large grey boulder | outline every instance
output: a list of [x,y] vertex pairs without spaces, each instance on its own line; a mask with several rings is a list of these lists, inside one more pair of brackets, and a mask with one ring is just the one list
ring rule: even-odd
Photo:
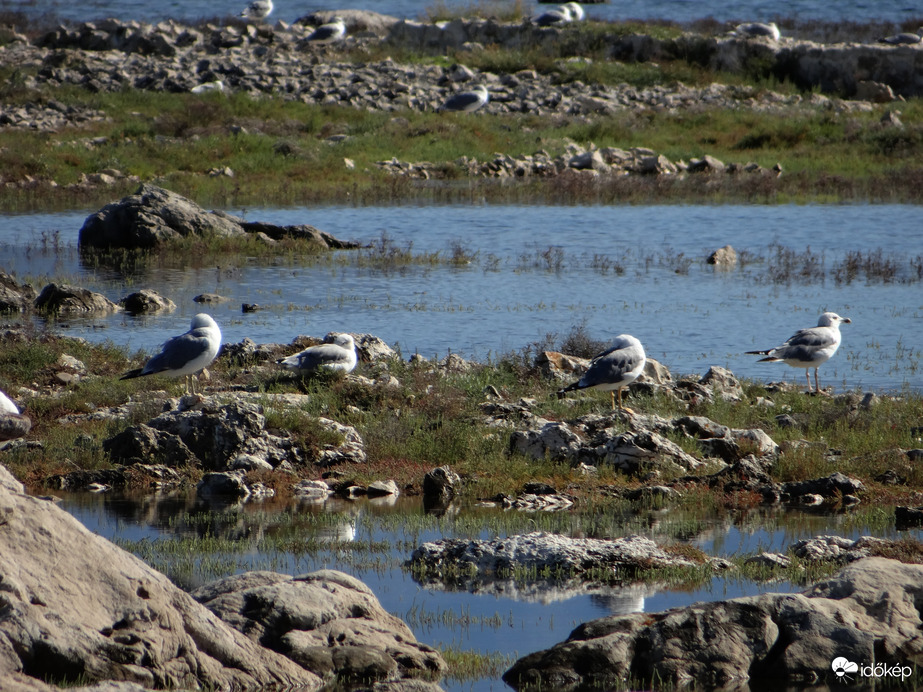
[[199,236],[236,237],[253,233],[270,241],[285,238],[310,240],[326,248],[342,248],[357,247],[358,243],[342,241],[309,225],[280,226],[259,222],[249,222],[223,212],[209,212],[182,196],[151,184],[142,184],[136,193],[104,207],[87,218],[79,233],[79,245],[85,248],[152,248],[182,237]]
[[196,204],[177,194],[153,185],[142,184],[136,193],[106,206],[86,219],[79,233],[79,244],[83,247],[107,247],[150,248],[171,240],[193,235],[242,236],[245,232],[238,224],[224,217],[207,212]]
[[750,678],[780,688],[793,684],[836,679],[830,664],[840,656],[855,664],[899,666],[908,673],[923,654],[923,623],[918,605],[923,597],[923,565],[907,564],[883,558],[867,558],[848,565],[836,575],[798,594],[775,593],[695,605],[663,612],[604,617],[578,626],[565,641],[547,650],[525,655],[502,676],[513,688],[537,687],[567,691],[622,687],[630,676],[635,684],[649,685],[656,679],[661,685],[745,689]]
[[250,572],[229,577],[199,588],[192,595],[223,620],[263,646],[284,654],[300,664],[323,675],[334,675],[347,681],[397,681],[409,676],[424,674],[440,676],[448,669],[439,652],[419,642],[404,622],[388,613],[368,587],[352,576],[332,570],[321,570],[295,577],[271,572]]
[[3,606],[0,610],[0,679],[37,679],[61,685],[78,679],[91,683],[109,680],[133,682],[148,688],[192,689],[321,688],[321,678],[285,657],[263,647],[225,623],[147,564],[85,528],[78,520],[49,501],[29,496],[4,467],[0,467],[0,556],[0,580]]

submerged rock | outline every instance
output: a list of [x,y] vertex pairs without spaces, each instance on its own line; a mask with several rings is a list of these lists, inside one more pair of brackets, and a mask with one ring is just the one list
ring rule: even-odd
[[63,284],[52,283],[45,286],[35,301],[35,310],[51,313],[108,313],[120,310],[119,306],[100,294],[92,292],[85,288]]

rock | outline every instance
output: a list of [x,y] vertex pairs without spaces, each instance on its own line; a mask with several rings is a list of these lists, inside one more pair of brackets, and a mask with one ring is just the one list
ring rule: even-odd
[[868,101],[879,103],[889,103],[895,100],[895,93],[889,85],[871,81],[860,81],[856,83],[856,92],[854,96],[855,100]]
[[31,420],[28,416],[18,413],[10,413],[0,412],[0,442],[21,438],[28,434],[31,429]]
[[424,475],[422,486],[424,508],[428,510],[435,508],[445,508],[455,496],[461,486],[461,478],[447,466],[441,466],[433,469]]
[[194,203],[177,194],[149,184],[142,184],[136,193],[110,205],[87,217],[79,233],[79,246],[84,247],[109,248],[119,247],[132,248],[150,248],[171,240],[192,235],[210,235],[227,237],[245,234],[239,225],[221,216],[207,212]]
[[35,309],[43,312],[71,314],[78,313],[106,313],[117,312],[120,307],[100,294],[92,292],[84,288],[63,284],[52,283],[45,286],[35,301]]
[[376,497],[395,496],[401,494],[396,484],[393,480],[383,481],[378,480],[371,483],[368,487],[366,493],[368,497],[372,498]]
[[229,577],[197,589],[191,595],[225,622],[245,633],[252,641],[260,643],[325,676],[341,676],[350,681],[364,674],[363,683],[423,675],[440,675],[448,669],[438,652],[418,642],[411,631],[402,621],[386,612],[370,589],[354,577],[332,570],[322,570],[294,577],[270,572],[250,572]]
[[638,536],[632,536],[611,540],[576,538],[540,532],[489,540],[443,539],[423,544],[414,550],[407,564],[412,568],[424,568],[428,574],[440,574],[447,571],[475,574],[480,578],[491,578],[509,574],[514,570],[523,570],[567,576],[603,568],[632,576],[644,570],[667,567],[692,566],[696,564],[682,557],[665,553],[651,540]]
[[246,498],[253,494],[249,485],[246,481],[244,471],[232,471],[230,472],[214,472],[206,473],[199,482],[196,487],[197,496],[206,499],[237,498]]
[[862,493],[866,488],[861,481],[846,476],[839,471],[827,477],[803,481],[785,483],[781,485],[784,492],[794,498],[805,495],[815,494],[825,498],[834,498],[842,495]]
[[27,682],[39,680],[57,685],[73,684],[75,678],[88,685],[109,680],[140,684],[144,687],[235,689],[286,687],[316,690],[323,684],[318,676],[233,629],[145,563],[85,528],[77,519],[53,503],[23,494],[23,488],[0,466],[0,516],[4,517],[0,545],[4,606],[0,630],[5,645],[0,660],[0,680],[9,681],[16,675]]
[[306,225],[281,227],[261,222],[248,222],[222,212],[208,212],[184,197],[151,184],[142,184],[136,193],[106,206],[86,219],[79,233],[79,245],[85,248],[151,248],[182,237],[196,236],[241,237],[248,233],[262,234],[274,240],[285,238],[309,239],[327,248],[357,247],[356,243],[340,241],[328,234]]
[[126,296],[119,301],[119,305],[127,312],[131,314],[138,314],[174,310],[176,306],[172,300],[161,296],[155,291],[148,289],[143,289]]
[[24,284],[18,284],[15,279],[4,271],[0,269],[0,313],[23,312],[31,307],[36,297],[34,289],[30,285]]
[[610,616],[579,625],[564,642],[521,658],[502,677],[513,689],[537,688],[572,689],[620,687],[629,676],[638,685],[694,686],[712,689],[745,687],[750,679],[780,687],[812,681],[825,674],[838,656],[860,664],[898,666],[910,674],[910,663],[923,653],[923,642],[918,635],[923,626],[919,610],[914,606],[923,578],[923,567],[881,558],[868,558],[848,565],[837,574],[798,594],[769,594],[694,605],[662,612]]
[[721,267],[728,267],[736,265],[738,259],[737,254],[733,247],[730,245],[726,245],[711,253],[707,259],[707,263]]
[[535,357],[534,365],[545,378],[558,380],[562,382],[568,382],[582,375],[589,366],[589,359],[568,355],[553,351],[543,351]]
[[740,401],[743,397],[743,390],[737,378],[728,370],[722,367],[716,366],[712,366],[699,382],[699,384],[710,387],[713,393],[726,400],[735,402]]

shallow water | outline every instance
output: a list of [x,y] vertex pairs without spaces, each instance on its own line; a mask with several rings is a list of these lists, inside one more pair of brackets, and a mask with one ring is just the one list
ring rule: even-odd
[[[828,309],[850,318],[839,353],[821,368],[821,383],[844,389],[887,391],[922,388],[923,293],[917,267],[923,258],[918,206],[459,206],[347,207],[226,210],[249,219],[284,224],[309,223],[340,238],[376,245],[385,233],[393,247],[448,257],[458,248],[473,259],[460,267],[444,261],[391,268],[357,260],[376,256],[371,250],[339,252],[333,262],[246,262],[174,270],[154,269],[127,278],[114,271],[81,265],[76,246],[79,229],[90,210],[65,214],[0,215],[0,267],[41,287],[51,277],[85,285],[116,301],[139,288],[152,288],[177,303],[176,311],[164,315],[70,318],[52,325],[70,334],[150,353],[169,336],[186,331],[192,314],[205,310],[221,324],[224,340],[288,343],[298,335],[322,336],[331,330],[375,334],[408,355],[443,356],[452,351],[479,360],[519,350],[552,334],[560,341],[575,326],[583,326],[591,337],[604,341],[619,333],[635,334],[649,353],[677,374],[704,374],[712,364],[728,368],[741,377],[804,382],[804,372],[781,364],[758,363],[744,352],[778,345],[798,328],[815,325],[819,314]],[[861,274],[849,282],[837,280],[836,271],[850,253],[874,254],[897,267],[893,278]],[[725,272],[705,263],[708,254],[727,243],[749,260]],[[220,293],[229,301],[202,308],[191,299],[202,292]],[[258,303],[260,312],[241,313],[241,303]]]
[[[160,539],[187,536],[232,537],[234,552],[196,556],[198,566],[176,565],[166,573],[186,589],[228,573],[260,568],[295,574],[331,567],[354,575],[369,585],[387,610],[408,622],[420,642],[463,651],[494,652],[514,659],[562,641],[576,625],[595,618],[640,611],[653,612],[694,603],[762,593],[800,591],[805,587],[785,582],[758,583],[740,579],[731,574],[717,576],[709,584],[693,589],[652,584],[617,587],[502,583],[484,586],[472,593],[419,584],[401,565],[419,543],[440,538],[486,538],[543,529],[569,534],[570,515],[516,512],[463,506],[443,517],[425,519],[418,498],[402,498],[396,501],[334,501],[289,507],[269,501],[222,509],[202,504],[190,496],[179,495],[139,502],[137,498],[82,493],[63,495],[62,505],[89,528],[112,540],[131,541],[130,549]],[[593,537],[640,534],[662,543],[689,542],[716,556],[732,557],[764,551],[785,552],[796,540],[832,534],[853,538],[868,534],[890,537],[907,535],[919,538],[919,531],[901,532],[869,526],[857,511],[822,515],[797,509],[763,508],[718,516],[691,516],[675,509],[631,511],[624,516],[606,518],[608,529]],[[448,692],[509,690],[497,677],[462,683],[449,680],[442,682]],[[324,546],[311,553],[278,546],[310,544]],[[350,550],[348,544],[387,547],[369,550]],[[221,563],[211,574],[201,574],[209,561]]]

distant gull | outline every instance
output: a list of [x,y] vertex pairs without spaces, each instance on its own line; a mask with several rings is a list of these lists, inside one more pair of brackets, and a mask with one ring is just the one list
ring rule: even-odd
[[894,45],[911,45],[920,43],[923,38],[923,26],[917,30],[917,33],[905,32],[890,36],[885,37],[878,39],[879,42]]
[[567,5],[562,5],[555,9],[547,10],[533,20],[536,25],[543,27],[565,24],[571,22],[573,19],[570,9]]
[[780,30],[774,22],[764,23],[753,22],[736,25],[734,33],[746,37],[767,37],[775,40],[779,40],[781,36]]
[[471,90],[454,94],[447,99],[438,110],[443,111],[473,112],[487,104],[489,100],[489,94],[486,88],[482,85],[477,85]]
[[322,43],[329,43],[337,41],[343,38],[346,34],[346,25],[344,19],[339,16],[335,16],[331,22],[323,24],[315,29],[306,39],[308,41]]
[[614,391],[618,396],[618,406],[620,410],[632,411],[622,405],[621,393],[622,389],[637,379],[645,367],[646,357],[642,344],[636,337],[627,334],[623,334],[616,337],[608,349],[594,357],[587,370],[578,382],[569,385],[558,392],[558,397],[563,398],[566,392],[591,388],[610,392],[613,411],[616,407]]
[[273,11],[274,7],[272,0],[253,0],[243,11],[239,16],[246,18],[250,18],[260,20],[265,19]]
[[122,376],[122,380],[157,374],[173,377],[187,377],[187,392],[191,381],[193,393],[195,391],[194,376],[214,361],[221,346],[222,335],[219,327],[212,317],[203,313],[193,316],[189,331],[181,335],[173,337],[164,343],[160,353],[148,360],[144,367],[130,371]]
[[341,371],[345,373],[351,372],[357,366],[357,358],[354,339],[351,335],[343,333],[336,336],[332,342],[310,347],[300,352],[276,361],[287,369],[298,373],[305,374],[320,370]]
[[213,91],[224,91],[225,87],[222,80],[213,80],[213,81],[202,83],[192,88],[190,93],[198,94]]
[[815,391],[819,392],[818,367],[833,356],[841,343],[840,324],[851,323],[851,319],[842,317],[832,312],[825,312],[820,316],[816,327],[801,329],[780,346],[766,350],[745,352],[748,354],[768,356],[757,362],[784,362],[793,367],[805,369],[808,388],[811,392],[809,369],[815,367]]
[[582,21],[586,16],[583,8],[578,2],[569,2],[561,6],[568,10],[573,21]]

